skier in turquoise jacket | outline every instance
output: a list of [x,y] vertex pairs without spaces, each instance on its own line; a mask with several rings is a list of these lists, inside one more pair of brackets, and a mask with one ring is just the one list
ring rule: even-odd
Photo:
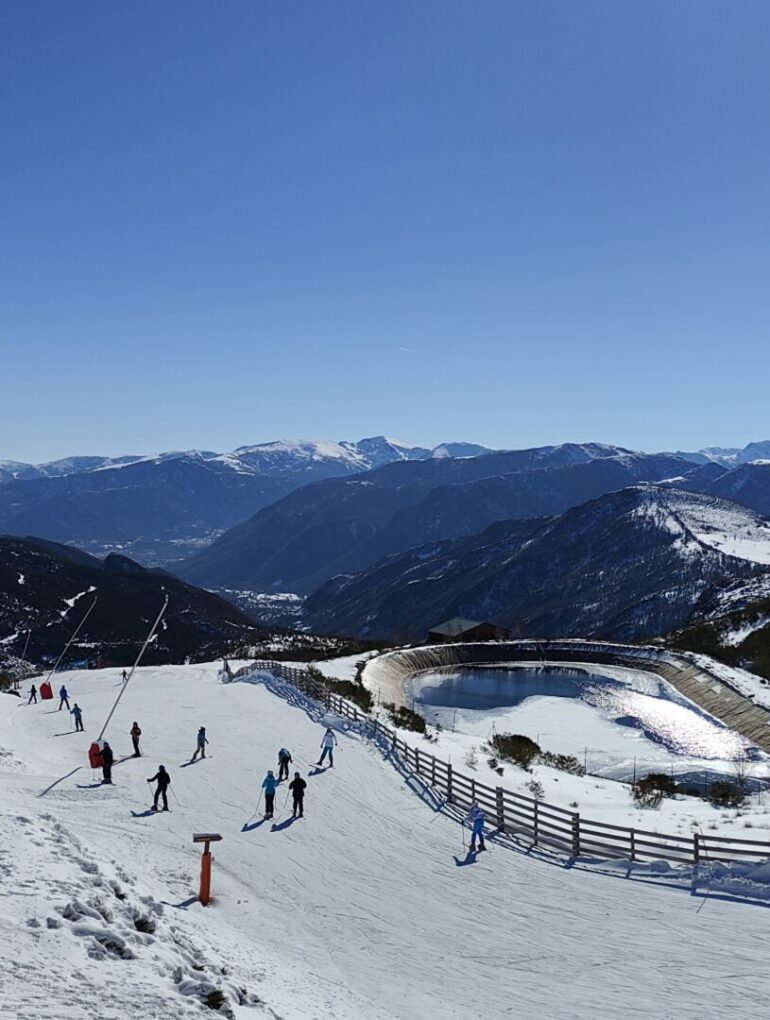
[[262,784],[262,788],[265,794],[265,813],[264,817],[267,819],[273,818],[274,810],[274,798],[277,785],[277,781],[272,770],[268,772]]

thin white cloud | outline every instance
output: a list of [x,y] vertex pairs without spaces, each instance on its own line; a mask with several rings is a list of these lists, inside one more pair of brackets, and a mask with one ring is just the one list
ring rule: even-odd
[[415,349],[414,349],[402,346],[398,348],[399,351],[407,353],[420,353]]

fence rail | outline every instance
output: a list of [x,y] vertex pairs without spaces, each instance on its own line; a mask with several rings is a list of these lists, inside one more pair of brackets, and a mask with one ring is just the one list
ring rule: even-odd
[[582,817],[579,813],[499,787],[492,787],[456,771],[452,765],[404,741],[396,731],[334,692],[306,671],[277,662],[259,660],[239,670],[228,679],[235,680],[256,672],[267,672],[323,704],[327,710],[361,725],[369,736],[386,745],[445,798],[446,802],[464,811],[476,800],[501,834],[526,840],[537,846],[549,847],[574,856],[623,859],[638,862],[660,859],[698,865],[701,861],[728,863],[770,859],[770,841],[751,840],[712,836],[695,831],[691,836],[667,834],[620,826]]

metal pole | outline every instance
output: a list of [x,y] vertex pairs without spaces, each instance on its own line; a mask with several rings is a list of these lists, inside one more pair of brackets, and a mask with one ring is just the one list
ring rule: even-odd
[[170,596],[166,595],[163,605],[138,655],[126,680],[121,689],[111,710],[97,739],[100,742],[112,717],[146,649],[153,637],[159,625],[168,605]]
[[26,661],[26,656],[31,636],[32,630],[28,628],[26,641],[25,643],[23,652],[21,658]]
[[67,643],[65,647],[44,682],[49,683],[56,670],[64,657],[67,651],[72,644],[82,628],[97,602],[98,596],[95,596],[91,605],[83,617]]

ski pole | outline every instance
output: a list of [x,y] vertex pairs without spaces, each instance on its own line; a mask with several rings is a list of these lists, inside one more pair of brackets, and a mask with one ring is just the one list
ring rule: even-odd
[[169,785],[169,789],[171,790],[172,795],[174,799],[180,808],[181,804],[178,799],[172,786]]
[[284,802],[283,806],[282,811],[286,809],[287,803],[289,798],[289,794],[291,791],[287,788],[286,796]]
[[464,828],[464,823],[460,821],[463,846],[464,850],[466,847],[466,842]]
[[711,883],[713,878],[713,873],[705,839],[701,826],[699,826],[700,835],[703,842],[703,847],[709,871],[709,878],[706,891],[700,904],[696,912],[697,915],[703,907],[709,895]]
[[250,817],[253,819],[258,814],[260,806],[262,799],[263,791],[261,791],[259,796],[258,803],[255,810],[254,814]]

